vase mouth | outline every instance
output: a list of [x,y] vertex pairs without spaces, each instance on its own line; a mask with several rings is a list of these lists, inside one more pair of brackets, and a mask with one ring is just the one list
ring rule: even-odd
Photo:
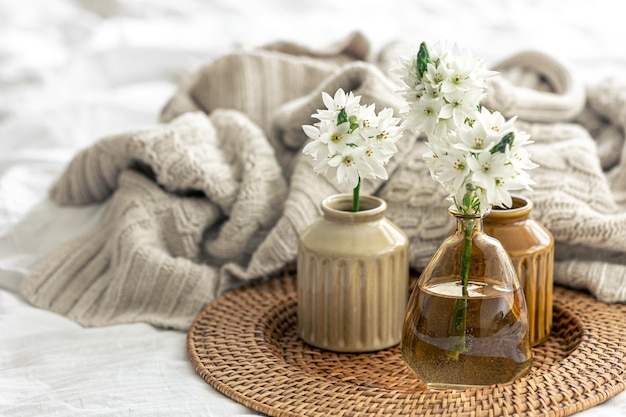
[[321,208],[325,217],[342,221],[359,222],[372,221],[383,217],[387,207],[386,202],[381,198],[369,195],[361,195],[359,199],[360,210],[357,212],[352,212],[353,200],[353,194],[336,194],[324,198],[321,203]]
[[533,204],[531,200],[521,195],[517,195],[512,197],[512,204],[510,208],[496,206],[492,208],[489,216],[492,218],[505,219],[509,219],[522,217],[529,214],[533,208]]
[[486,217],[490,212],[490,210],[487,210],[481,213],[462,213],[457,209],[456,205],[452,204],[448,209],[449,214],[459,219],[480,219]]

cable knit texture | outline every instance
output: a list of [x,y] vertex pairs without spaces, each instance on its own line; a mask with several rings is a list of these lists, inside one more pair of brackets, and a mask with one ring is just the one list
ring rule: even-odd
[[[295,263],[298,235],[320,215],[319,203],[330,194],[348,191],[313,173],[312,161],[300,152],[307,139],[300,126],[313,123],[310,115],[323,106],[321,91],[332,93],[340,87],[363,97],[362,102],[399,111],[402,103],[397,93],[397,79],[390,71],[398,61],[401,43],[392,43],[376,56],[364,36],[357,33],[326,48],[316,49],[287,42],[277,42],[255,50],[229,54],[210,62],[180,84],[179,90],[164,107],[157,125],[102,138],[76,155],[50,191],[50,197],[61,205],[110,204],[101,226],[51,255],[23,282],[22,293],[33,304],[65,315],[88,327],[140,321],[184,331],[204,305],[231,288],[256,279],[270,279]],[[555,282],[588,291],[605,302],[626,302],[626,147],[623,140],[626,121],[626,82],[612,79],[584,87],[561,62],[536,51],[523,51],[491,66],[502,74],[490,82],[485,104],[509,117],[518,115],[517,127],[530,133],[534,142],[528,148],[540,168],[530,172],[537,184],[527,195],[536,204],[532,215],[550,229],[556,240]],[[454,227],[443,190],[431,178],[422,157],[426,149],[423,138],[408,134],[400,142],[400,152],[390,161],[388,181],[364,181],[362,192],[382,196],[388,203],[387,216],[405,231],[410,239],[410,265],[421,270],[446,234]]]

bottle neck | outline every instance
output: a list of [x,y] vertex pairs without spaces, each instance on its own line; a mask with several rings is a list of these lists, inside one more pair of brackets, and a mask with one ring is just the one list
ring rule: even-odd
[[450,215],[454,216],[457,222],[457,229],[456,234],[468,238],[473,238],[476,234],[483,233],[483,220],[489,213],[489,211],[483,213],[473,214],[464,214],[457,211],[455,206],[451,206],[448,210]]
[[477,234],[483,233],[483,216],[473,216],[455,215],[457,222],[457,233],[465,237],[471,238]]

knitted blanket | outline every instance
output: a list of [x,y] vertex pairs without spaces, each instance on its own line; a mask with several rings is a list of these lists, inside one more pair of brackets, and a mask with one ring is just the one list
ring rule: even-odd
[[[294,264],[298,235],[320,215],[319,205],[324,196],[345,191],[313,172],[311,160],[300,151],[307,139],[300,126],[313,123],[310,116],[322,106],[321,91],[333,93],[340,87],[362,97],[362,103],[376,103],[376,108],[391,107],[397,112],[402,105],[396,77],[390,72],[410,44],[397,42],[375,54],[365,36],[357,33],[321,50],[282,41],[250,51],[229,54],[206,64],[184,82],[162,111],[160,121],[153,126],[102,138],[76,155],[50,191],[50,198],[62,205],[109,204],[107,214],[98,228],[54,252],[23,282],[22,293],[33,304],[67,316],[87,327],[140,321],[167,328],[186,329],[200,310],[211,300],[233,287],[257,279],[270,279]],[[540,167],[531,173],[536,183],[532,191],[523,193],[536,204],[532,214],[552,232],[556,240],[555,282],[588,291],[606,302],[626,302],[626,149],[624,137],[626,118],[626,81],[606,80],[592,86],[582,86],[561,63],[538,52],[526,50],[492,66],[501,75],[491,80],[485,105],[508,116],[518,115],[518,127],[530,133],[535,142],[527,147]],[[421,156],[426,151],[423,138],[406,133],[399,143],[400,151],[390,161],[388,181],[365,181],[361,192],[378,195],[388,202],[387,216],[408,234],[410,241],[410,265],[421,270],[453,225],[444,191],[432,180]]]

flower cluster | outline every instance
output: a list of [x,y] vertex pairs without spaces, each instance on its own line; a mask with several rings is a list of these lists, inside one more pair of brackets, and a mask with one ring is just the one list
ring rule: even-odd
[[486,79],[496,73],[485,69],[482,63],[467,52],[461,53],[456,47],[450,48],[445,44],[439,43],[429,50],[423,42],[416,57],[403,60],[398,72],[405,85],[401,92],[408,105],[406,113],[408,127],[427,134],[429,151],[424,157],[430,169],[432,177],[444,187],[460,212],[465,213],[481,213],[495,205],[509,207],[513,204],[509,191],[527,189],[534,183],[525,170],[536,168],[524,146],[529,143],[529,135],[516,129],[514,125],[515,117],[507,121],[499,112],[493,112],[480,106],[480,101],[485,97]]
[[516,190],[527,189],[534,183],[526,171],[538,166],[532,162],[524,145],[528,143],[530,138],[528,134],[516,131],[513,125],[515,118],[506,121],[500,113],[482,108],[473,121],[465,124],[460,128],[444,136],[430,135],[428,144],[430,151],[424,156],[434,179],[440,183],[449,194],[462,213],[479,213],[493,206],[511,207],[512,203],[510,192]]
[[406,86],[400,90],[409,107],[407,114],[407,123],[416,131],[421,131],[429,135],[441,136],[465,123],[465,119],[472,119],[481,100],[485,97],[486,79],[493,76],[496,72],[486,70],[480,61],[467,52],[460,51],[455,45],[450,51],[447,45],[438,43],[430,51],[423,42],[416,57],[402,59],[402,66],[396,70]]
[[302,126],[306,135],[312,139],[303,149],[303,153],[310,155],[316,162],[313,169],[316,173],[325,175],[339,184],[347,182],[353,190],[360,186],[361,179],[387,179],[388,175],[385,167],[390,159],[397,151],[396,143],[402,134],[399,124],[400,119],[393,117],[393,110],[388,108],[376,113],[374,104],[368,105],[360,104],[361,96],[355,96],[350,91],[347,95],[343,89],[338,89],[333,97],[323,91],[322,96],[326,109],[319,110],[311,116],[320,121],[312,125]]

